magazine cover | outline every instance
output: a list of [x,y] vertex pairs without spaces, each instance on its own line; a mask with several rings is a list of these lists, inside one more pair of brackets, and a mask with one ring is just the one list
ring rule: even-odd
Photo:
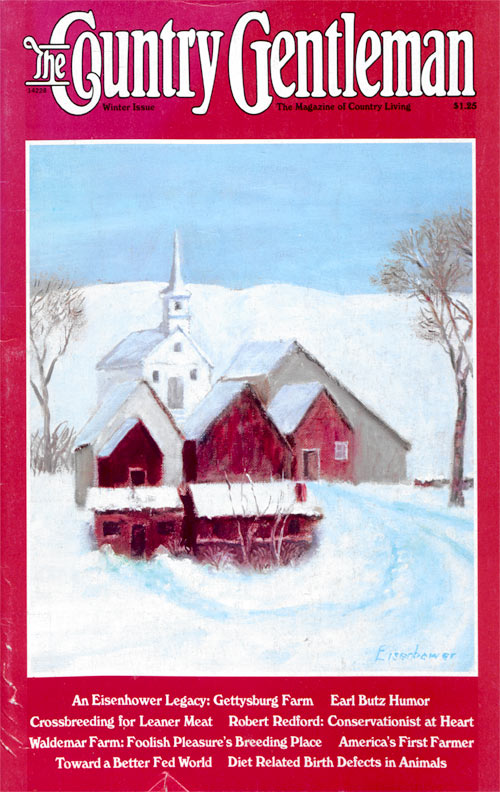
[[1,792],[338,792],[342,790],[499,792],[499,758],[498,390],[499,4],[495,2],[274,2],[95,2],[88,7],[65,0],[2,2],[2,112],[1,645]]

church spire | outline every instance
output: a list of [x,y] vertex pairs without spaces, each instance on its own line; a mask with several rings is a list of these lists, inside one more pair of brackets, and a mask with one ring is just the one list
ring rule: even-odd
[[174,234],[173,251],[172,263],[169,284],[161,293],[163,300],[163,320],[161,326],[161,330],[167,335],[171,334],[178,326],[189,333],[190,325],[190,318],[189,303],[190,293],[183,281],[181,271],[181,261],[179,239],[177,229]]
[[170,280],[166,291],[168,291],[172,294],[189,294],[182,279],[181,270],[181,258],[179,242],[179,235],[178,231],[175,231],[174,236],[174,254],[172,258],[172,268],[170,272]]
[[173,253],[172,263],[169,283],[168,286],[163,293],[169,293],[178,296],[186,296],[190,294],[183,281],[181,271],[181,261],[179,239],[178,231],[176,230],[174,234]]

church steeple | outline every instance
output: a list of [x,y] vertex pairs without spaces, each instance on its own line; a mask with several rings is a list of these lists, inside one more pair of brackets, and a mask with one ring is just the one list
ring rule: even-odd
[[163,300],[163,319],[161,325],[161,330],[165,335],[169,335],[178,327],[182,328],[185,332],[189,333],[190,327],[190,317],[189,302],[191,294],[183,282],[181,271],[181,260],[178,231],[174,232],[173,256],[169,283],[167,287],[161,292]]

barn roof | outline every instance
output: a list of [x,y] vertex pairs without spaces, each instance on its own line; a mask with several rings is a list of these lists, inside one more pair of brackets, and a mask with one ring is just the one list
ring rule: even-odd
[[292,339],[287,340],[255,341],[246,343],[241,346],[227,369],[223,374],[222,379],[239,379],[268,374],[292,348],[297,342]]
[[118,487],[112,488],[94,487],[89,489],[87,503],[89,507],[98,511],[120,510],[139,511],[147,508],[176,509],[182,509],[182,504],[176,487],[168,486],[141,486],[136,488],[126,487]]
[[189,485],[198,517],[210,518],[225,516],[251,516],[264,515],[271,516],[279,514],[297,514],[321,517],[322,512],[318,502],[308,488],[306,501],[298,501],[295,492],[295,483],[290,481],[280,481],[278,482],[251,482],[225,483],[202,483]]
[[74,447],[76,448],[93,443],[97,438],[101,432],[108,424],[125,401],[140,384],[136,380],[118,385],[106,395],[106,399],[85,425],[77,436]]
[[[102,436],[103,431],[108,427],[124,404],[135,392],[139,392],[139,400],[142,405],[145,398],[151,400],[159,407],[158,417],[163,413],[179,436],[183,438],[182,434],[170,412],[150,385],[145,380],[133,380],[116,386],[106,394],[105,400],[98,408],[81,430],[77,436],[73,447],[74,450],[89,444],[94,445],[101,435],[101,442],[104,441],[107,448],[112,441],[116,440],[115,448],[121,438],[117,439],[127,420],[132,419],[136,422],[141,419],[142,409],[135,404],[134,415],[130,415],[118,426],[110,439]],[[149,423],[147,427],[157,443],[158,441],[152,430],[153,428]],[[103,455],[99,448],[99,456]],[[131,425],[125,432],[130,430]]]
[[140,421],[135,418],[127,418],[115,432],[99,452],[99,457],[108,457],[125,437]]
[[235,381],[219,381],[214,386],[186,420],[183,426],[183,431],[185,438],[191,440],[200,439],[211,425],[222,412],[247,385],[247,382]]
[[318,382],[303,383],[288,385],[284,385],[278,392],[267,408],[267,411],[278,428],[284,434],[289,434],[295,430],[302,419],[321,391],[324,390],[324,386]]
[[408,451],[412,445],[405,439],[374,411],[366,405],[349,389],[337,378],[332,375],[318,360],[296,340],[292,339],[284,341],[255,341],[244,344],[239,350],[223,376],[222,380],[237,380],[259,376],[269,375],[281,362],[287,356],[296,353],[305,355],[308,359],[316,364],[331,382],[335,393],[331,393],[327,384],[327,389],[340,410],[346,418],[350,425],[355,427],[355,422],[352,416],[352,398],[367,413],[376,421],[391,433]]

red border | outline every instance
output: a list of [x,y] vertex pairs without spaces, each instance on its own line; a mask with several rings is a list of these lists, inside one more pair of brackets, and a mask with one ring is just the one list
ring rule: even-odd
[[[218,83],[208,115],[194,118],[184,99],[165,104],[152,122],[137,117],[125,132],[118,117],[105,118],[96,111],[78,120],[61,112],[50,97],[27,102],[22,84],[31,76],[32,55],[21,48],[23,36],[36,33],[44,41],[58,17],[77,6],[57,0],[34,0],[24,3],[8,0],[0,5],[3,52],[1,79],[3,118],[1,164],[2,269],[1,273],[2,373],[1,404],[2,434],[1,481],[5,487],[1,505],[2,681],[3,760],[2,781],[4,792],[40,789],[97,790],[100,782],[89,775],[55,775],[47,756],[34,756],[26,747],[26,715],[42,702],[67,700],[75,686],[75,679],[26,680],[26,593],[25,534],[20,515],[25,513],[25,194],[24,174],[25,140],[61,139],[180,138],[370,138],[407,137],[476,138],[477,186],[478,506],[479,540],[479,678],[399,678],[396,686],[401,693],[432,695],[452,712],[477,711],[477,751],[458,764],[455,777],[433,773],[432,780],[417,771],[404,780],[395,773],[376,777],[373,772],[325,773],[310,777],[309,789],[404,789],[448,789],[498,792],[499,675],[498,519],[499,511],[499,330],[499,144],[498,59],[499,2],[488,2],[354,2],[348,7],[323,2],[266,3],[275,30],[321,27],[345,10],[358,12],[360,29],[432,27],[472,29],[476,44],[475,71],[478,107],[474,113],[457,115],[444,100],[420,99],[414,103],[424,111],[379,119],[346,116],[333,130],[325,115],[304,114],[283,119],[273,107],[262,116],[249,117],[236,108],[226,85]],[[230,31],[243,11],[257,8],[248,3],[126,3],[100,0],[92,5],[100,29],[152,28],[174,15],[179,27],[213,28],[215,17],[218,28]],[[169,680],[170,690],[222,689],[234,692],[290,689],[324,695],[325,679],[308,678],[289,680]],[[250,789],[275,790],[278,776],[272,771],[254,775],[214,774],[209,778],[187,773],[189,789]],[[80,688],[99,684],[107,690],[156,689],[166,680],[108,678],[78,680]],[[143,789],[144,779],[131,772],[110,782],[107,789]],[[363,691],[393,691],[395,678],[363,679]],[[292,771],[279,774],[280,789],[293,790],[298,778]],[[360,678],[335,680],[336,692],[360,688]]]

